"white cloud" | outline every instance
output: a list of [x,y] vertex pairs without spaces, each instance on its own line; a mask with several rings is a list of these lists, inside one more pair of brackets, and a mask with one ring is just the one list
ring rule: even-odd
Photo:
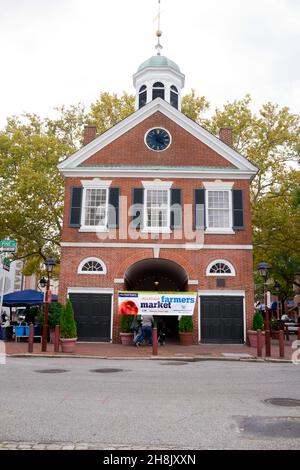
[[[35,0],[0,0],[1,13],[0,22],[1,61],[0,92],[0,125],[4,124],[7,116],[25,111],[35,112],[44,116],[51,114],[53,106],[83,102],[88,104],[97,98],[100,91],[133,92],[132,76],[140,63],[154,53],[156,24],[152,21],[156,14],[157,0]],[[178,63],[186,76],[186,93],[193,87],[215,105],[219,106],[229,100],[243,97],[248,91],[253,97],[256,110],[263,102],[271,101],[290,106],[292,110],[298,112],[300,107],[299,87],[300,71],[299,60],[300,2],[296,0],[254,0],[247,2],[240,0],[212,0],[208,2],[197,0],[162,0],[163,53]]]

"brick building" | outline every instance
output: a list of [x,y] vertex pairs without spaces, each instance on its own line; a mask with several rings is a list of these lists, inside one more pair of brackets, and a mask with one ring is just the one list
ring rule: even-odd
[[[118,291],[127,290],[138,291],[197,292],[197,303],[193,316],[195,342],[214,342],[243,343],[246,338],[246,329],[250,326],[254,307],[254,291],[252,271],[252,247],[249,185],[258,168],[232,148],[231,129],[221,129],[219,137],[213,135],[181,113],[181,94],[185,78],[176,63],[161,55],[158,47],[158,54],[143,63],[133,77],[136,94],[136,111],[131,115],[100,136],[96,136],[95,127],[85,127],[84,146],[60,165],[59,169],[65,180],[65,203],[61,247],[59,298],[63,303],[68,295],[72,301],[78,326],[78,339],[88,341],[119,341]],[[166,317],[168,331],[175,342],[179,318]]]

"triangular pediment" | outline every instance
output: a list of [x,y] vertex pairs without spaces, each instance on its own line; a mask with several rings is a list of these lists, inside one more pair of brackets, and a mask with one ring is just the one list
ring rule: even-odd
[[[218,138],[187,117],[164,100],[157,98],[126,118],[82,148],[68,158],[62,163],[58,167],[62,174],[66,175],[72,170],[78,169],[84,165],[87,160],[97,153],[146,120],[156,113],[161,113],[212,150],[226,161],[237,170],[249,175],[250,177],[256,174],[258,170],[252,163]],[[199,164],[199,169],[201,168],[201,164]]]

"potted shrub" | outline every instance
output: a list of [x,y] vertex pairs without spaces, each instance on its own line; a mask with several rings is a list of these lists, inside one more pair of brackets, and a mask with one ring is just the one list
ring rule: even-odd
[[131,345],[133,344],[133,340],[134,334],[132,330],[132,324],[134,317],[134,315],[129,315],[123,314],[122,316],[121,314],[120,325],[120,333],[121,343],[124,345]]
[[62,352],[69,353],[74,353],[75,346],[77,339],[77,330],[76,323],[74,319],[74,313],[72,303],[68,298],[66,305],[63,306],[61,311],[60,328],[60,339],[62,347]]
[[257,310],[254,315],[253,319],[252,328],[251,330],[248,330],[248,336],[249,342],[251,347],[257,347],[257,331],[260,330],[262,331],[262,338],[263,344],[265,340],[264,335],[265,337],[264,326],[264,320],[261,311]]
[[271,329],[271,338],[274,339],[279,339],[279,332],[281,328],[280,329],[281,324],[280,320],[274,319],[272,319],[270,323]]
[[192,316],[181,316],[180,320],[179,321],[179,330],[180,344],[183,345],[192,345],[193,343],[193,320]]

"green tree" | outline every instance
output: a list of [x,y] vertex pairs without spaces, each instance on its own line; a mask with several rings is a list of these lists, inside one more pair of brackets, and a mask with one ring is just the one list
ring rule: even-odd
[[103,92],[95,103],[91,104],[91,109],[87,116],[87,124],[96,126],[97,133],[101,134],[127,117],[135,111],[135,97],[124,92],[120,97],[116,94],[110,94],[106,92]]
[[61,311],[60,320],[60,337],[65,339],[70,338],[76,338],[77,336],[77,328],[76,323],[74,317],[74,313],[72,304],[70,300],[68,299],[66,303],[63,307]]

